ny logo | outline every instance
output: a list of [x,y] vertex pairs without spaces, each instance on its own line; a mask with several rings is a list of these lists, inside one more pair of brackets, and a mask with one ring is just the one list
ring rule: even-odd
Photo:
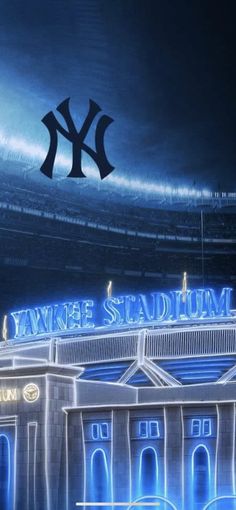
[[99,170],[101,179],[103,179],[111,173],[114,169],[107,159],[104,146],[104,137],[107,127],[113,122],[112,118],[106,115],[102,115],[98,121],[96,126],[95,137],[95,150],[88,146],[84,141],[95,118],[101,109],[94,101],[90,100],[89,111],[79,132],[77,131],[69,110],[69,97],[56,108],[58,112],[62,115],[67,125],[68,131],[60,124],[52,111],[45,115],[42,121],[48,129],[50,136],[50,144],[47,156],[40,170],[48,177],[52,178],[58,143],[58,137],[57,132],[67,139],[72,145],[72,167],[68,177],[74,177],[79,178],[86,177],[82,170],[82,151],[86,152],[95,162]]

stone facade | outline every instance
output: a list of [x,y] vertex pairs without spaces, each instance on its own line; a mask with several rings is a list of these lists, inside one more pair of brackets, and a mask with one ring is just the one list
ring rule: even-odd
[[[21,347],[11,344],[0,351],[0,460],[3,464],[0,497],[0,510],[74,510],[77,503],[98,501],[133,502],[142,497],[155,497],[165,510],[203,510],[207,502],[218,496],[232,496],[235,492],[235,415],[236,387],[234,376],[219,383],[215,382],[200,384],[166,384],[157,384],[144,387],[127,383],[83,380],[84,367],[79,363],[59,363],[54,340]],[[147,364],[152,375],[154,366]]]

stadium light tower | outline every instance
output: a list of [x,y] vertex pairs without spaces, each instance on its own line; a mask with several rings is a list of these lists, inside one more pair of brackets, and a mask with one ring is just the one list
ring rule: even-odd
[[107,287],[107,296],[108,298],[112,296],[112,281],[109,281]]
[[185,272],[183,273],[182,286],[182,302],[184,303],[186,302],[187,290],[188,290],[187,287],[187,272]]
[[2,333],[2,337],[5,342],[7,341],[8,332],[7,325],[7,315],[4,315],[3,320]]

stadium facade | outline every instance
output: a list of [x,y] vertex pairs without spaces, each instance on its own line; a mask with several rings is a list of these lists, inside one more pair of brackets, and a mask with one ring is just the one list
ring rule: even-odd
[[[236,314],[232,310],[227,317],[222,301],[218,316],[181,320],[166,324],[140,324],[133,328],[117,327],[110,330],[101,329],[88,333],[68,331],[60,335],[48,333],[2,342],[0,350],[0,452],[1,462],[0,497],[2,510],[71,510],[83,502],[104,502],[125,502],[130,503],[145,500],[159,502],[161,508],[183,510],[203,510],[210,501],[223,496],[229,498],[235,494],[236,472],[235,444],[236,362]],[[209,508],[216,509],[213,503]]]

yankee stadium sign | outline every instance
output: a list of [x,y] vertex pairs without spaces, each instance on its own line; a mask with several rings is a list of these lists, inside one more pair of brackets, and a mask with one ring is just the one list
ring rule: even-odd
[[72,301],[16,311],[10,314],[10,327],[16,340],[34,336],[80,330],[81,332],[103,327],[103,328],[138,325],[152,323],[156,324],[183,321],[208,319],[234,316],[231,306],[232,288],[223,288],[219,293],[210,288],[201,289],[187,290],[185,295],[179,290],[167,292],[153,292],[149,294],[131,294],[115,297],[109,297],[100,304],[91,299]]

